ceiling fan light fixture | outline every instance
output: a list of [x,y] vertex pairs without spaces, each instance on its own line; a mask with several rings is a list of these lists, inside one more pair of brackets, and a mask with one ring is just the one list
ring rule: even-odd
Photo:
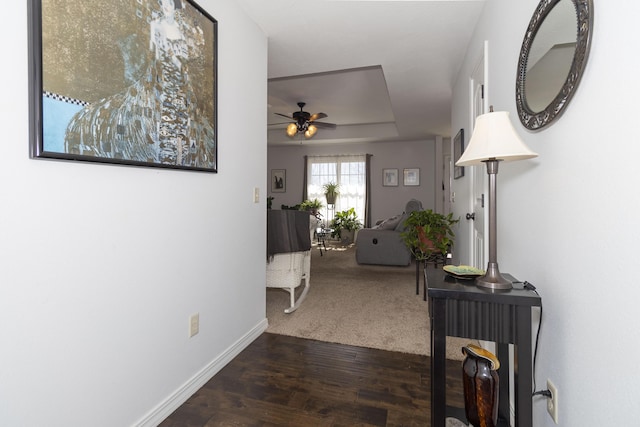
[[317,132],[317,127],[313,125],[309,125],[307,129],[304,133],[306,139],[309,139],[313,137]]
[[296,124],[295,123],[291,123],[287,126],[286,131],[286,135],[292,138],[296,135],[297,131],[298,133],[298,128]]
[[298,134],[304,135],[305,139],[310,139],[314,137],[319,128],[335,129],[336,125],[331,123],[321,122],[315,122],[316,120],[328,117],[327,114],[321,112],[312,115],[309,113],[303,110],[303,108],[306,104],[302,102],[298,102],[298,106],[300,107],[300,111],[293,112],[291,116],[280,113],[274,113],[277,115],[294,121],[286,126],[285,132],[288,137],[293,138]]

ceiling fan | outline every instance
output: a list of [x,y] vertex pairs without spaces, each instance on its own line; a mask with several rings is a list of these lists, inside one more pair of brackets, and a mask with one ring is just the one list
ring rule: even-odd
[[301,110],[292,113],[292,116],[288,116],[280,113],[274,113],[278,115],[294,121],[289,123],[286,129],[286,133],[289,137],[293,138],[296,134],[300,133],[304,134],[305,138],[308,139],[312,138],[317,132],[318,128],[332,129],[336,129],[336,124],[323,122],[317,122],[316,120],[322,119],[328,117],[328,115],[324,113],[317,113],[312,115],[302,109],[307,105],[303,102],[298,102],[297,104]]

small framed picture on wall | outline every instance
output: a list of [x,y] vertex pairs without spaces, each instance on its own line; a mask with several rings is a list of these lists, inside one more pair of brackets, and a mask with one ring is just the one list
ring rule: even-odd
[[286,192],[286,169],[271,169],[271,193],[282,193]]
[[403,170],[404,175],[403,186],[420,186],[420,168],[408,168]]
[[398,186],[398,169],[383,169],[383,186]]
[[[454,165],[460,158],[464,150],[464,129],[461,129],[455,137],[453,142],[454,146]],[[464,176],[464,166],[454,166],[454,179],[460,178]]]

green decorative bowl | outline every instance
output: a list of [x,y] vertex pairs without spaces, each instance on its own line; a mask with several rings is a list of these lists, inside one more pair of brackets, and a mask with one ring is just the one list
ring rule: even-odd
[[445,265],[443,268],[444,271],[455,278],[467,280],[473,279],[484,275],[486,271],[471,266],[465,265],[453,266],[455,265]]

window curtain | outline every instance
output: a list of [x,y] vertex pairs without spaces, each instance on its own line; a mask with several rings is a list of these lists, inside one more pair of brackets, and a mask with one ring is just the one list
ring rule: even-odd
[[304,156],[303,175],[302,198],[301,200],[304,201],[308,200],[308,196],[307,183],[308,182],[307,178],[308,160],[308,156],[306,155]]
[[371,158],[374,156],[371,154],[367,154],[366,157],[365,170],[366,174],[365,181],[366,184],[365,189],[365,200],[364,219],[363,224],[365,228],[371,228],[371,203],[372,205],[371,196]]

